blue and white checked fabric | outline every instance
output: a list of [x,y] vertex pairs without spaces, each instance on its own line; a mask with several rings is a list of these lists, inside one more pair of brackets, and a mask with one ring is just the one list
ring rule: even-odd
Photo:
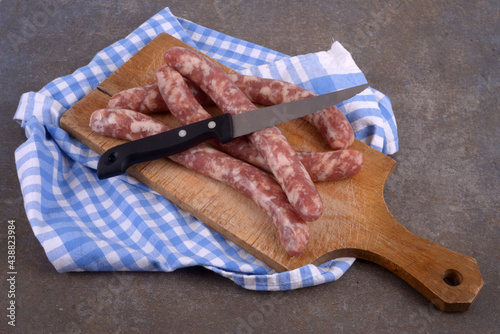
[[[178,268],[197,265],[205,267],[248,289],[263,290],[286,290],[315,285],[336,280],[350,267],[355,259],[345,258],[330,261],[319,266],[309,265],[288,272],[278,273],[144,185],[127,175],[100,181],[96,175],[98,155],[70,136],[58,126],[61,115],[88,93],[161,32],[168,33],[234,69],[243,73],[291,81],[319,94],[367,82],[362,73],[346,50],[336,41],[328,51],[292,57],[211,30],[175,16],[166,8],[151,18],[125,38],[99,52],[88,65],[67,76],[55,79],[38,92],[23,93],[14,119],[25,129],[28,140],[16,150],[15,156],[26,212],[34,233],[43,247],[49,260],[59,272],[78,271],[172,271]],[[357,138],[388,155],[398,150],[396,124],[389,99],[374,89],[369,89],[340,106],[353,125]]]

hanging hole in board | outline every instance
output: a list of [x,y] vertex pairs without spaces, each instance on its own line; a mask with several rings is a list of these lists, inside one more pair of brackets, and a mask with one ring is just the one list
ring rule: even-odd
[[442,277],[444,282],[449,285],[452,286],[456,286],[460,285],[463,281],[463,277],[459,271],[452,269],[448,269],[443,273]]

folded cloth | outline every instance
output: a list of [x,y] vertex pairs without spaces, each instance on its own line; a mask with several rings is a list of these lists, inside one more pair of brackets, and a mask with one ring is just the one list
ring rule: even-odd
[[[353,264],[354,258],[345,258],[329,261],[319,266],[309,265],[288,272],[278,273],[132,177],[125,175],[101,181],[96,176],[98,155],[70,136],[58,126],[62,114],[93,89],[160,33],[166,32],[241,73],[291,81],[319,94],[367,82],[347,51],[336,41],[328,51],[291,57],[269,49],[222,34],[175,16],[166,8],[147,21],[125,38],[100,51],[88,65],[77,70],[72,74],[52,81],[39,91],[23,94],[14,118],[25,130],[28,139],[14,153],[28,219],[48,258],[58,272],[79,271],[172,271],[178,268],[199,265],[230,279],[244,288],[259,290],[285,290],[320,284],[338,279]],[[387,154],[395,153],[398,148],[396,125],[389,98],[370,87],[362,94],[339,106],[354,126],[356,138]]]

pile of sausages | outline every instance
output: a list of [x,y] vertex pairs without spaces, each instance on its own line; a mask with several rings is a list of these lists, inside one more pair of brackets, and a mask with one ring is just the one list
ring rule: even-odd
[[[253,200],[272,220],[277,229],[282,246],[290,256],[299,256],[306,249],[309,238],[309,228],[306,222],[314,221],[321,217],[323,210],[323,202],[313,182],[342,179],[357,174],[363,166],[364,158],[361,152],[346,149],[353,143],[354,137],[352,127],[339,109],[333,106],[303,118],[318,129],[333,150],[328,152],[295,152],[277,127],[270,127],[236,139],[226,144],[215,141],[199,145],[183,152],[169,157],[173,161],[234,188]],[[203,55],[186,48],[172,47],[164,53],[165,64],[156,70],[156,84],[129,89],[116,94],[110,99],[106,108],[95,111],[91,116],[90,125],[93,131],[106,136],[129,140],[135,140],[170,130],[169,126],[146,114],[169,111],[184,125],[213,117],[201,106],[215,103],[223,113],[237,114],[256,109],[255,103],[266,105],[279,104],[314,96],[312,92],[293,84],[282,81],[235,74],[228,75],[224,70]]]

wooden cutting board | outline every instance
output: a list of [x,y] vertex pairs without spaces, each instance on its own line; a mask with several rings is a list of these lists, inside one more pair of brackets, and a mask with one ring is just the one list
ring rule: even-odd
[[[383,195],[384,185],[395,164],[394,160],[356,140],[351,148],[364,152],[366,162],[361,172],[354,177],[340,181],[320,182],[316,184],[324,202],[325,209],[322,218],[310,224],[311,236],[307,250],[298,258],[289,257],[279,243],[278,236],[269,218],[250,200],[227,186],[191,171],[166,159],[161,159],[134,165],[127,171],[132,175],[171,201],[273,268],[278,271],[291,270],[309,264],[320,264],[339,257],[355,257],[372,261],[392,271],[410,284],[441,309],[447,311],[465,311],[473,303],[483,284],[475,259],[457,253],[414,235],[397,222],[386,206]],[[125,89],[155,83],[155,69],[161,66],[163,53],[171,46],[188,46],[167,34],[161,34],[129,60],[96,88],[62,116],[60,123],[61,127],[90,148],[100,154],[124,141],[104,137],[93,132],[89,126],[89,119],[92,112],[105,106],[112,95]],[[315,129],[302,119],[279,125],[294,149],[306,151],[325,151],[329,148]],[[170,114],[154,115],[171,126],[179,126]],[[228,72],[233,71],[222,66]]]

